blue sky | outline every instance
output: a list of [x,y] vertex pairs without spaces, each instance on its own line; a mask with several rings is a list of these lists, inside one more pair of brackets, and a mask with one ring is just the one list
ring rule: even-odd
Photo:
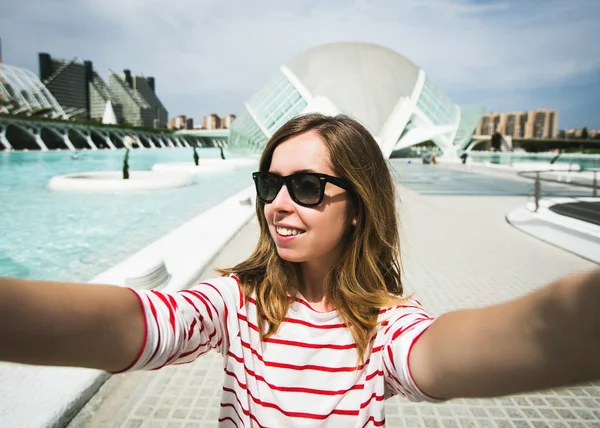
[[559,128],[580,127],[600,129],[600,0],[489,0],[483,1],[455,0],[337,0],[325,2],[314,0],[260,0],[243,2],[231,0],[103,0],[4,0],[0,17],[0,34],[5,62],[38,72],[37,53],[45,51],[58,58],[92,60],[97,71],[106,78],[109,69],[117,72],[127,67],[134,73],[155,76],[157,83],[157,92],[171,115],[184,114],[198,118],[212,112],[222,115],[239,111],[244,101],[278,71],[278,66],[305,49],[324,43],[342,41],[362,41],[384,45],[398,52],[425,69],[431,79],[448,93],[455,102],[484,104],[486,111],[508,111],[547,108],[559,110]]

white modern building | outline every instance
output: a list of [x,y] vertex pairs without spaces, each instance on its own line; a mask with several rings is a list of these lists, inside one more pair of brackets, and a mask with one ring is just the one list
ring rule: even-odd
[[448,156],[456,156],[457,151],[467,146],[484,111],[483,106],[458,106],[428,78],[425,71],[403,56],[388,48],[368,43],[333,43],[315,47],[300,54],[281,66],[275,77],[245,103],[243,109],[232,124],[228,145],[233,151],[260,152],[267,141],[282,124],[293,117],[302,113],[317,112],[334,115],[341,113],[351,116],[358,120],[375,136],[385,156],[389,157],[392,151],[408,147],[426,141],[432,141]]
[[36,75],[29,70],[0,63],[0,114],[21,115],[63,119],[67,118],[66,114],[54,97]]

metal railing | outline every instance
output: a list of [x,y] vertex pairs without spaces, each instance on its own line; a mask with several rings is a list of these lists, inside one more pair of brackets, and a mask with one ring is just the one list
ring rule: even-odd
[[[592,188],[592,197],[598,197],[598,183],[600,176],[600,169],[596,168],[589,168],[578,171],[542,170],[538,171],[521,171],[516,173],[521,177],[535,180],[534,181],[535,212],[537,212],[539,208],[539,201],[542,196],[542,189],[541,182],[543,181],[557,184],[568,185],[576,187],[581,187]],[[587,173],[592,172],[592,177],[591,182],[577,180],[577,178],[587,177]],[[557,177],[543,177],[544,172],[545,173],[559,174]],[[575,175],[576,181],[572,180]]]

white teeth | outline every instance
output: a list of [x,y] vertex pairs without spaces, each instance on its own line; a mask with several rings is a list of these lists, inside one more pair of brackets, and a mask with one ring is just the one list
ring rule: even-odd
[[298,229],[292,229],[280,227],[276,227],[276,229],[277,233],[283,236],[295,236],[301,233],[303,233],[304,232]]

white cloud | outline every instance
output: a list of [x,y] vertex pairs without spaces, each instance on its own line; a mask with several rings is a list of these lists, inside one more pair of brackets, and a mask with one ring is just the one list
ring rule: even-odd
[[[439,86],[453,93],[470,90],[514,91],[563,85],[600,71],[600,48],[597,25],[600,14],[600,2],[581,0],[549,0],[542,3],[530,0],[474,3],[464,0],[396,0],[335,2],[262,0],[249,2],[203,0],[155,1],[142,0],[68,1],[33,0],[26,3],[9,0],[6,10],[0,18],[6,61],[37,70],[36,52],[46,51],[57,57],[91,59],[99,72],[105,76],[108,69],[119,70],[127,68],[156,77],[159,94],[172,113],[207,114],[215,105],[235,112],[246,97],[267,81],[276,71],[279,65],[303,50],[322,43],[337,41],[363,41],[385,45],[404,55],[425,69]],[[225,92],[228,106],[214,98]]]

